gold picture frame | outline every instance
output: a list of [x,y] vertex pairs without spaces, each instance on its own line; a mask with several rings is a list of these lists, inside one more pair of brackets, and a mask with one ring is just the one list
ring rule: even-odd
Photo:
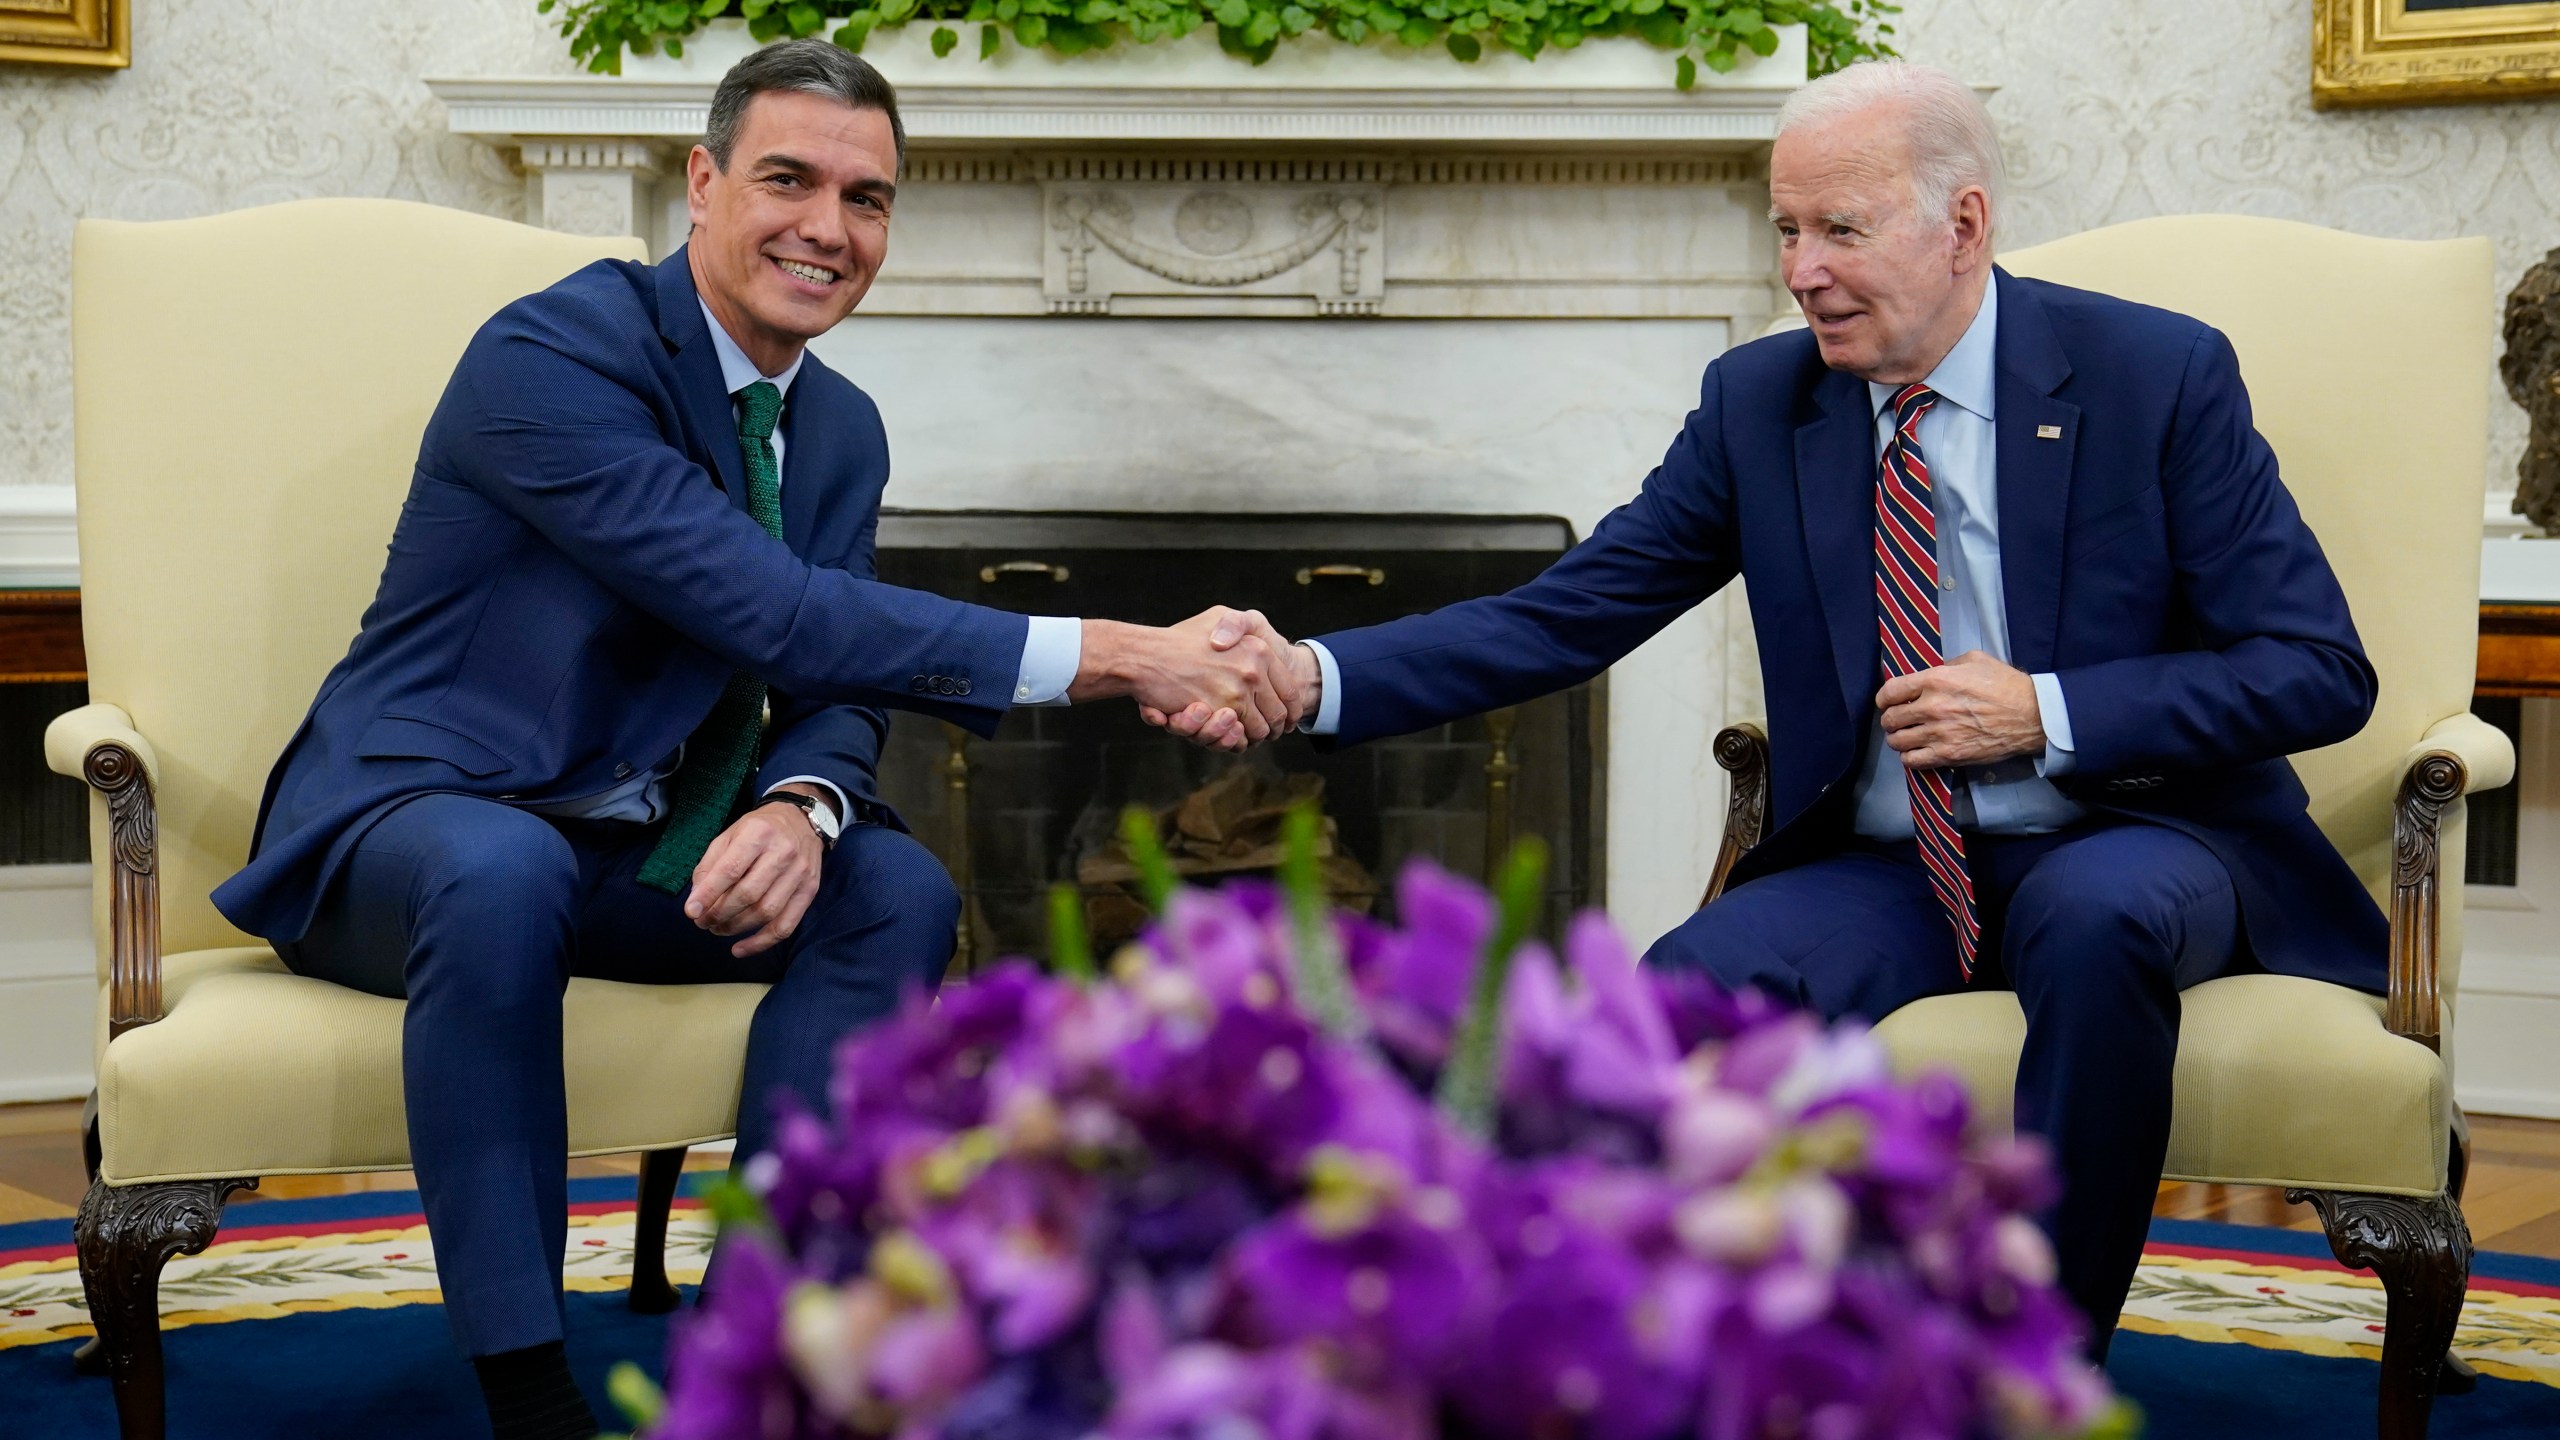
[[0,61],[103,68],[125,68],[131,64],[130,0],[0,0]]
[[2312,96],[2316,108],[2484,100],[2560,93],[2560,0],[2480,0],[2315,0]]

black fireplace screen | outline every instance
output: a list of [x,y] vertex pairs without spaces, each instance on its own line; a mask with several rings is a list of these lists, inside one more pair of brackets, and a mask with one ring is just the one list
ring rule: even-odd
[[[1049,887],[1076,883],[1097,941],[1106,945],[1134,930],[1139,914],[1116,835],[1122,809],[1135,803],[1154,812],[1178,868],[1201,883],[1275,867],[1280,817],[1291,803],[1314,801],[1325,818],[1324,877],[1341,902],[1392,917],[1394,876],[1410,858],[1427,857],[1458,873],[1483,876],[1518,836],[1536,834],[1551,847],[1547,911],[1554,918],[1593,902],[1601,871],[1603,685],[1593,685],[1402,737],[1327,752],[1295,735],[1240,758],[1201,751],[1148,728],[1126,702],[1012,712],[991,741],[912,715],[896,715],[881,766],[881,792],[952,871],[966,901],[957,974],[1004,954],[1045,954]],[[883,581],[1024,612],[1170,624],[1218,603],[1261,609],[1291,638],[1369,624],[1508,589],[1536,575],[1571,543],[1570,526],[1553,518],[1220,516],[888,512],[882,518],[877,560]]]

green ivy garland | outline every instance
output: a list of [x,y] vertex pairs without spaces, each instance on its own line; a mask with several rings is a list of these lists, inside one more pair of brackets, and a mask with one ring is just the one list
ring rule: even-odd
[[1215,27],[1222,49],[1261,64],[1285,41],[1318,30],[1350,45],[1381,39],[1416,47],[1439,41],[1456,60],[1473,62],[1494,45],[1533,59],[1549,46],[1567,50],[1589,38],[1630,34],[1678,55],[1675,83],[1684,91],[1695,84],[1699,65],[1721,74],[1735,68],[1745,51],[1768,56],[1779,44],[1773,26],[1801,23],[1808,28],[1813,73],[1827,73],[1864,58],[1891,54],[1893,0],[538,0],[540,13],[561,12],[561,32],[592,72],[619,74],[623,52],[682,54],[684,38],[718,17],[738,13],[758,42],[828,33],[836,43],[858,52],[875,27],[931,22],[933,52],[947,56],[962,42],[959,27],[975,26],[979,57],[993,56],[1006,41],[1063,55],[1181,38],[1206,25]]

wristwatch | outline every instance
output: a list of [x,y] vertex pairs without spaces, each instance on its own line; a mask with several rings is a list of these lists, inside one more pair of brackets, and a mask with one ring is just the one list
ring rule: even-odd
[[802,810],[810,825],[820,839],[824,850],[831,851],[837,843],[841,829],[841,823],[830,806],[815,797],[789,790],[776,790],[763,797],[767,803],[778,802],[793,805]]

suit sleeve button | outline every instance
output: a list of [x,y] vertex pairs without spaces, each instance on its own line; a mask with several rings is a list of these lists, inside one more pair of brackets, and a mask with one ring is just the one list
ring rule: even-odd
[[614,779],[625,779],[632,773],[633,767],[627,762],[616,763],[613,772]]
[[920,674],[911,678],[910,687],[913,692],[924,693],[928,691],[929,685],[928,678]]
[[961,696],[966,696],[972,693],[972,685],[970,681],[964,679],[957,682],[954,694]]

